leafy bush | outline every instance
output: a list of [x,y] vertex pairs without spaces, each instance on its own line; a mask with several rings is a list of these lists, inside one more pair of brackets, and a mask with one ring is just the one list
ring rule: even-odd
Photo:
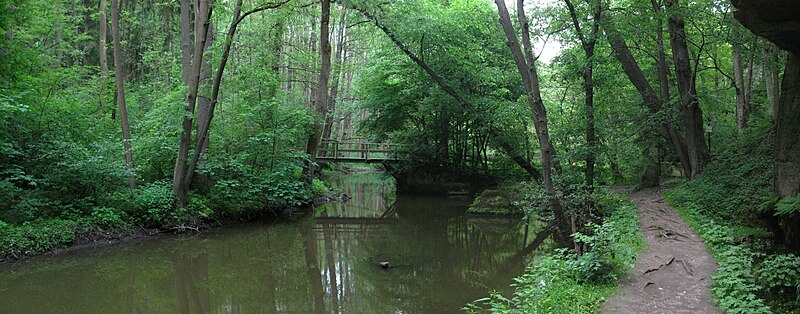
[[775,294],[793,296],[796,302],[800,302],[800,294],[797,293],[800,288],[800,256],[793,254],[777,254],[769,256],[763,260],[760,266],[756,273],[757,281],[760,285],[768,289],[775,290]]
[[329,189],[323,181],[313,177],[311,189],[314,195],[323,195],[329,193]]
[[688,183],[679,190],[686,191],[671,195],[675,204],[693,204],[695,211],[704,217],[718,221],[727,221],[734,224],[747,225],[753,222],[759,213],[757,210],[764,196],[769,194],[773,176],[772,160],[772,132],[768,129],[749,128],[730,148],[723,151],[711,162],[706,165],[701,175]]
[[135,210],[131,215],[143,221],[148,222],[179,221],[183,216],[185,209],[179,209],[176,205],[177,200],[172,192],[170,183],[165,181],[158,181],[139,188],[138,195],[133,201]]
[[515,290],[513,298],[509,299],[497,293],[492,293],[488,298],[478,299],[464,308],[469,312],[489,311],[495,313],[593,313],[616,288],[615,279],[634,265],[637,252],[644,247],[644,240],[639,231],[638,224],[638,217],[635,206],[623,196],[600,191],[597,204],[604,207],[603,210],[611,213],[601,225],[592,224],[588,227],[591,233],[575,235],[576,239],[591,246],[591,250],[579,257],[570,249],[558,249],[544,257],[536,263],[528,266],[526,273],[515,279]]
[[0,257],[30,255],[38,254],[48,250],[70,244],[74,240],[75,236],[76,223],[70,220],[53,219],[49,220],[32,222],[26,222],[18,226],[14,226],[6,223],[0,223]]
[[110,230],[126,228],[130,226],[128,215],[124,212],[114,208],[104,207],[94,207],[91,212],[91,213],[85,220],[85,222],[94,227],[101,230]]

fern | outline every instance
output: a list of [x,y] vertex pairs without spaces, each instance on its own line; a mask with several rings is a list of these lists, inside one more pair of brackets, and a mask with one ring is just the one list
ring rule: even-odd
[[775,216],[783,216],[792,215],[800,213],[800,197],[796,196],[789,197],[785,197],[778,201],[775,207],[776,213],[775,211]]

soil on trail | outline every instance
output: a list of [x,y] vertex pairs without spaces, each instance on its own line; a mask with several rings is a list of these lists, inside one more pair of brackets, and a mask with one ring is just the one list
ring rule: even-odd
[[661,188],[652,188],[634,193],[631,197],[639,212],[640,227],[647,240],[648,247],[641,251],[634,268],[620,281],[620,291],[605,302],[601,313],[722,313],[713,303],[710,290],[711,278],[716,268],[716,263],[699,236],[693,232],[681,218],[675,209],[666,204]]

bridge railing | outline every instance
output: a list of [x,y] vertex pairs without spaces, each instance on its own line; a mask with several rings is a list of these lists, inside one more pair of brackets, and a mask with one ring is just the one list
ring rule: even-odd
[[318,152],[317,159],[328,160],[356,161],[369,162],[391,161],[398,160],[397,151],[404,145],[388,143],[373,143],[362,141],[322,141]]

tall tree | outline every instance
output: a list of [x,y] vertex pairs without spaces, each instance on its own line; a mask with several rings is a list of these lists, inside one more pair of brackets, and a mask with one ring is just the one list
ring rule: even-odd
[[181,62],[182,76],[183,84],[184,82],[188,87],[191,67],[191,46],[192,42],[191,23],[191,8],[189,0],[180,0],[180,12],[181,24],[180,28],[181,54]]
[[[120,120],[122,131],[125,160],[127,169],[133,174],[134,168],[132,154],[130,128],[127,115],[127,110],[125,102],[124,81],[125,77],[122,62],[119,26],[119,8],[117,0],[111,0],[112,14],[112,33],[114,49],[115,83],[117,99],[119,108]],[[136,188],[136,182],[135,175],[132,175],[128,185],[132,188]]]
[[524,0],[517,0],[517,12],[522,34],[522,42],[524,49],[524,54],[521,48],[504,0],[495,0],[498,10],[501,25],[506,36],[506,41],[523,82],[525,88],[535,128],[541,151],[540,158],[542,165],[542,179],[551,206],[554,212],[556,224],[555,240],[561,244],[568,244],[568,238],[572,231],[560,200],[556,194],[553,179],[553,172],[561,169],[556,163],[555,156],[555,150],[549,138],[547,115],[541,95],[538,74],[529,33],[529,24],[524,11]]
[[[209,31],[209,22],[212,14],[212,10],[209,5],[210,0],[200,0],[196,6],[194,24],[194,54],[191,65],[191,69],[188,72],[188,87],[182,125],[182,132],[180,137],[178,153],[176,160],[173,176],[173,192],[177,197],[182,208],[187,204],[187,194],[191,178],[188,171],[188,157],[191,144],[191,139],[198,89],[200,81],[200,75],[203,59],[206,38],[205,34]],[[186,68],[183,73],[187,73]]]
[[743,38],[739,29],[739,25],[732,25],[732,32],[733,36],[732,41],[732,61],[734,76],[734,84],[736,95],[735,99],[736,105],[736,124],[737,128],[740,132],[747,128],[748,119],[750,108],[748,91],[744,77],[744,67],[742,59],[743,47],[741,42]]
[[107,21],[107,5],[105,0],[99,0],[99,6],[100,10],[99,17],[99,62],[101,74],[101,78],[99,95],[99,106],[102,110],[105,105],[105,92],[108,69],[107,54]]
[[600,0],[592,0],[590,7],[592,10],[592,18],[591,27],[588,34],[584,34],[574,4],[569,0],[564,0],[569,11],[573,26],[584,52],[585,64],[583,75],[584,87],[584,108],[586,116],[586,136],[587,150],[585,176],[585,183],[588,188],[592,188],[594,181],[594,170],[596,155],[596,143],[594,109],[594,82],[593,77],[594,59],[594,55],[602,9]]
[[675,69],[679,95],[679,104],[683,112],[684,126],[686,134],[686,141],[691,170],[690,179],[700,174],[708,158],[708,150],[705,141],[703,115],[697,95],[695,73],[691,68],[689,51],[682,12],[678,0],[664,0],[669,14],[668,21],[668,27],[670,34],[670,41]]
[[[337,33],[337,42],[333,60],[338,64],[334,67],[332,76],[333,80],[331,85],[325,124],[322,136],[323,141],[329,140],[330,138],[333,126],[334,115],[336,108],[337,98],[339,91],[339,83],[344,72],[343,69],[346,63],[346,36],[347,9],[343,8],[340,18]],[[323,148],[327,148],[325,145]]]
[[772,112],[773,120],[777,120],[777,109],[780,91],[779,67],[780,51],[771,43],[767,43],[763,50],[764,76],[769,109]]
[[[614,24],[609,15],[605,19],[603,26],[614,55],[619,62],[622,68],[629,80],[639,93],[645,105],[652,115],[657,115],[663,108],[662,104],[669,105],[669,99],[664,99],[660,98],[651,85],[641,68],[639,64],[632,54],[627,44],[620,31],[615,28]],[[659,133],[670,143],[682,166],[683,170],[684,176],[691,177],[691,164],[684,138],[675,128],[670,121],[661,121],[659,128]],[[663,82],[667,82],[664,78],[668,79],[668,73],[664,70],[660,70],[667,76],[662,76],[661,83],[662,81],[662,95],[669,96],[669,85]],[[665,61],[660,68],[667,69]]]
[[316,157],[320,140],[325,122],[326,112],[328,108],[329,88],[329,81],[331,69],[331,53],[329,29],[330,19],[330,0],[322,0],[321,11],[320,34],[319,42],[320,46],[319,52],[320,52],[321,65],[318,77],[318,83],[313,103],[313,107],[315,114],[312,132],[307,142],[306,151],[310,158],[310,160],[306,167],[306,180],[310,183],[315,173],[314,165],[311,161]]
[[[228,62],[233,41],[235,35],[241,22],[249,15],[269,9],[278,8],[291,0],[285,0],[280,2],[263,5],[248,11],[243,14],[241,12],[242,4],[242,0],[236,0],[234,7],[232,20],[223,44],[223,49],[219,65],[217,66],[212,85],[212,92],[204,115],[202,117],[198,112],[198,122],[194,152],[187,166],[187,170],[185,182],[187,186],[191,184],[193,180],[197,166],[203,153],[207,150],[209,143],[210,128],[218,101],[221,87],[222,78]],[[207,39],[212,36],[207,36]]]

